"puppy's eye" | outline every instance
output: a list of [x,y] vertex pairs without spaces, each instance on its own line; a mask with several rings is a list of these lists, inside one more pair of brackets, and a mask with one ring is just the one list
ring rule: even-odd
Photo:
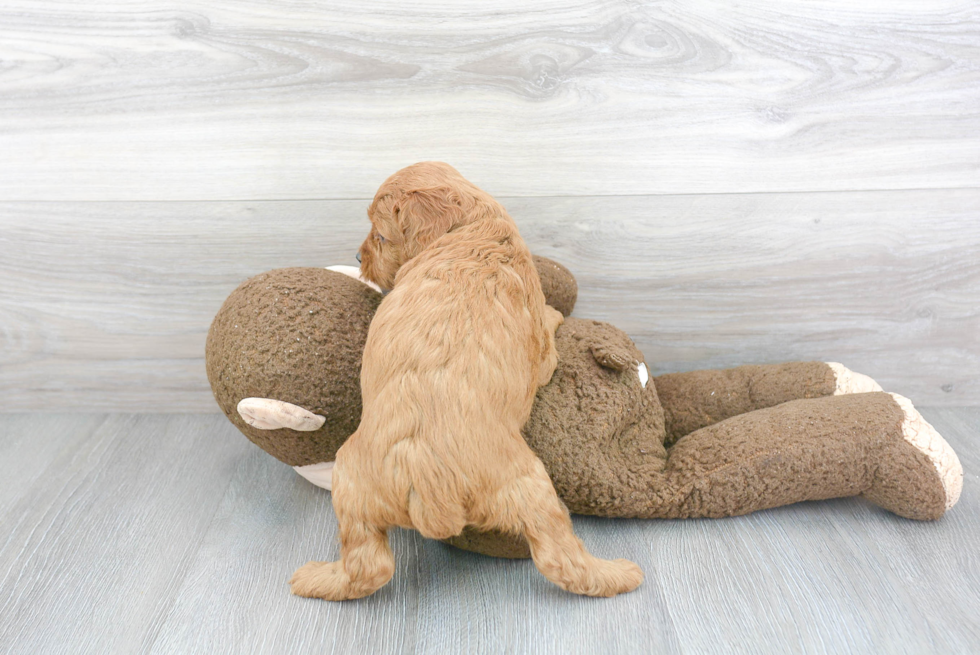
[[381,244],[385,243],[386,241],[385,237],[379,234],[376,234],[375,237]]

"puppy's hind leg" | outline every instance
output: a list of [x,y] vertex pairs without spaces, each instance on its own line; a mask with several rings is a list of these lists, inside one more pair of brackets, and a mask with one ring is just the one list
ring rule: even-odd
[[523,534],[529,543],[533,561],[540,572],[549,580],[567,591],[582,595],[608,597],[631,591],[640,585],[643,579],[642,569],[626,559],[604,560],[592,556],[574,532],[568,511],[559,499],[541,463],[535,459],[534,466],[529,475],[514,480],[505,485],[488,504],[485,519],[479,529],[499,529]]
[[333,504],[338,518],[341,542],[341,560],[333,562],[309,562],[295,571],[290,581],[292,593],[300,596],[313,597],[336,601],[359,598],[372,594],[390,580],[394,571],[394,558],[388,541],[387,530],[388,526],[363,515],[363,503],[355,498],[355,494],[364,492],[351,490],[351,485],[335,468],[334,477]]

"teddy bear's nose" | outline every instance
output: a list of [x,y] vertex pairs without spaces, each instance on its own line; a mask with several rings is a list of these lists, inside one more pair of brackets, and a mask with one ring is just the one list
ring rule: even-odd
[[359,251],[358,251],[355,256],[359,264],[361,261],[361,255]]

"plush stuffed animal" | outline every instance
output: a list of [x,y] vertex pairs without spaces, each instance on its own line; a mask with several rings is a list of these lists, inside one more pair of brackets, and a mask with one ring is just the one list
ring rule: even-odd
[[[567,317],[555,336],[560,361],[550,384],[540,388],[523,436],[548,469],[558,494],[573,513],[618,517],[667,518],[732,516],[800,501],[860,495],[901,517],[936,520],[959,499],[963,473],[955,452],[903,397],[885,392],[872,380],[834,363],[806,362],[677,373],[651,378],[643,357],[628,336],[608,323]],[[361,410],[359,383],[360,360],[370,321],[383,295],[359,279],[356,267],[336,267],[338,271],[308,268],[279,269],[249,279],[229,296],[213,322],[207,340],[207,373],[220,408],[249,439],[317,485],[328,488],[335,451],[358,426]],[[556,262],[537,257],[536,262],[547,301],[568,317],[578,294],[573,276]],[[448,542],[459,547],[501,557],[529,557],[529,549],[521,536],[466,531]]]

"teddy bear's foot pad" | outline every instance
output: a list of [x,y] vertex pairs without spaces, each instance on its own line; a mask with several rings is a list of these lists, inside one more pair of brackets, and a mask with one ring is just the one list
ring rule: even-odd
[[836,379],[836,386],[833,395],[838,395],[873,392],[883,390],[881,386],[869,376],[852,371],[838,362],[826,362],[827,366],[831,368],[835,375]]

